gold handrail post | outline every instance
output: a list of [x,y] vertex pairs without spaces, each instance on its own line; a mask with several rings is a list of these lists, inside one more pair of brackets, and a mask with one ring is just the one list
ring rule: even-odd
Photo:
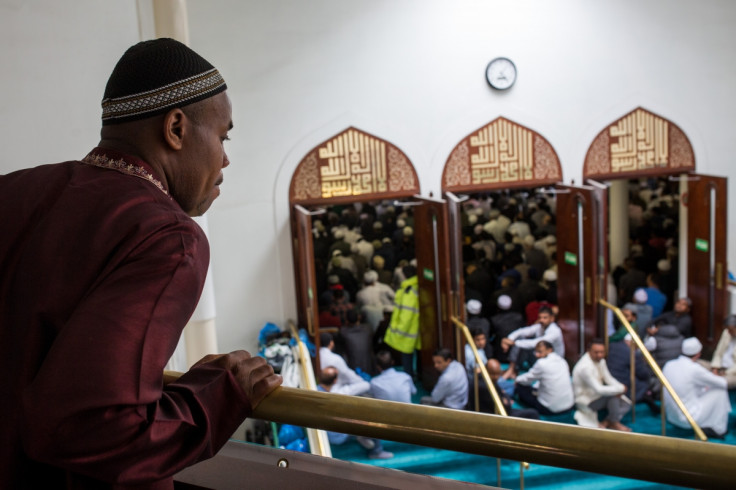
[[[296,339],[298,355],[299,355],[298,362],[304,384],[304,388],[309,390],[316,391],[317,389],[314,377],[314,373],[308,349],[299,336],[298,330],[293,321],[289,320],[288,325],[291,332],[292,338]],[[320,429],[306,428],[306,431],[310,445],[310,449],[313,449],[313,454],[317,454],[321,456],[332,457],[331,447],[326,432]]]
[[[506,417],[508,415],[494,384],[491,380],[486,367],[481,361],[478,351],[470,334],[469,328],[456,317],[452,315],[451,320],[457,327],[456,332],[461,330],[467,342],[471,347],[478,368],[480,368],[481,373],[487,385],[492,398],[496,407],[497,414]],[[524,462],[520,462],[520,484],[522,490],[524,486],[523,480],[524,476],[524,469],[528,469],[530,463]],[[476,411],[479,411],[479,404],[477,371],[474,370],[475,381]],[[498,464],[499,472],[499,481],[498,485],[500,486],[500,460]]]
[[661,430],[662,436],[666,436],[666,428],[665,403],[664,390],[660,389],[661,411],[660,409],[661,415]]
[[605,316],[605,326],[603,338],[604,338],[604,344],[606,356],[608,356],[609,350],[609,331],[611,327],[609,317],[607,313]]
[[630,351],[630,398],[632,401],[632,423],[635,423],[636,419],[636,383],[635,362],[636,344],[629,345]]
[[479,396],[478,375],[478,371],[474,369],[474,373],[473,371],[475,385],[474,386],[474,399],[475,411],[478,412],[480,411],[479,402]]
[[[628,332],[631,336],[637,347],[641,350],[644,357],[665,389],[667,390],[692,427],[697,437],[703,441],[707,441],[707,437],[695,421],[660,369],[643,343],[637,332],[633,329],[622,313],[620,309],[604,300],[599,298],[599,303],[605,307],[611,309],[625,327]],[[664,400],[664,395],[662,392],[662,401],[661,410],[664,424],[665,411]]]
[[459,321],[456,317],[452,316],[451,320],[463,334],[467,342],[471,348],[477,364],[481,371],[483,378],[487,385],[492,398],[497,409],[498,415],[507,416],[505,408],[489,376],[486,366],[481,363],[479,354],[471,336],[470,335],[468,327],[463,323]]

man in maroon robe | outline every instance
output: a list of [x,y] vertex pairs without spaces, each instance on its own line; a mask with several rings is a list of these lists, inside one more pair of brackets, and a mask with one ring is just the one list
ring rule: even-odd
[[202,289],[209,260],[209,246],[204,233],[190,217],[204,213],[219,194],[223,168],[229,164],[222,145],[232,127],[230,104],[223,79],[215,68],[187,47],[169,38],[136,44],[123,55],[108,81],[103,102],[101,143],[82,160],[43,166],[0,176],[0,364],[0,380],[5,400],[0,406],[0,488],[173,488],[172,475],[185,467],[214,455],[257,404],[281,382],[264,360],[242,351],[206,357],[176,381],[164,386],[163,369],[195,307]]

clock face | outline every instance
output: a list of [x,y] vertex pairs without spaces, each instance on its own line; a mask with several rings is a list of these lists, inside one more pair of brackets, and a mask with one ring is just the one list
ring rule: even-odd
[[486,78],[491,87],[500,90],[504,90],[509,88],[515,83],[517,76],[516,68],[513,62],[507,58],[500,57],[492,60],[488,65],[486,71]]

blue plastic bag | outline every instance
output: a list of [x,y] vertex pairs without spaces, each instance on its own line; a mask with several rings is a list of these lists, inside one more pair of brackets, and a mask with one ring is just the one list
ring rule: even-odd
[[302,428],[298,426],[287,424],[285,424],[280,427],[278,435],[279,441],[280,446],[287,446],[294,441],[298,439],[302,439],[306,436]]

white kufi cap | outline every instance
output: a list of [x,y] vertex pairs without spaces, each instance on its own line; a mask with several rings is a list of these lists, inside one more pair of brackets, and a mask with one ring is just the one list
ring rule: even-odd
[[512,303],[512,299],[507,295],[501,295],[498,299],[497,304],[499,308],[503,310],[507,310],[511,307]]
[[693,356],[699,353],[702,349],[702,344],[696,337],[691,337],[684,340],[682,344],[682,353],[687,356]]
[[466,305],[468,313],[475,315],[480,314],[482,307],[482,303],[479,301],[475,299],[470,299],[467,303],[467,305]]

